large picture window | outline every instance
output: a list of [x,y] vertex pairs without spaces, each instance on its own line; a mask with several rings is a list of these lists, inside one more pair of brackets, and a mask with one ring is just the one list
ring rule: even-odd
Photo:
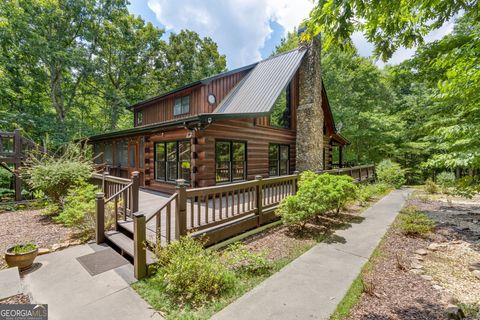
[[177,179],[183,179],[190,181],[191,154],[190,141],[187,140],[183,141],[177,141],[159,142],[155,144],[155,179],[159,181],[174,181]]
[[289,174],[289,145],[273,144],[269,144],[269,175],[272,176],[285,175]]
[[272,112],[270,116],[270,125],[274,127],[281,128],[287,128],[287,129],[291,127],[291,97],[290,99],[291,91],[291,85],[289,84],[282,92],[277,99],[273,107]]
[[245,180],[246,178],[246,142],[228,141],[216,141],[215,149],[216,151],[216,182],[221,183]]
[[183,97],[175,98],[174,103],[174,116],[184,114],[189,112],[189,96],[185,96]]

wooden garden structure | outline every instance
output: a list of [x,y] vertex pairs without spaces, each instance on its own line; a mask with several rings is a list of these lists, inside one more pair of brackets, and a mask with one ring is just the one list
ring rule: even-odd
[[[14,178],[15,201],[22,201],[21,190],[21,182],[19,170],[26,156],[26,152],[29,150],[39,148],[32,140],[22,136],[20,130],[17,129],[12,132],[0,132],[0,166],[13,174]],[[13,165],[14,169],[10,169],[10,165]]]

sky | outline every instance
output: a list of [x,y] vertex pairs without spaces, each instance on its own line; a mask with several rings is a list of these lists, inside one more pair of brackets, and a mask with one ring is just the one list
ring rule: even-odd
[[[166,30],[166,38],[170,32],[178,32],[183,29],[189,29],[195,31],[202,37],[210,37],[219,45],[219,52],[227,56],[227,67],[231,69],[243,66],[260,60],[267,57],[273,52],[275,47],[286,34],[301,23],[308,15],[314,4],[311,0],[171,0],[131,0],[129,7],[130,12]],[[360,33],[355,33],[352,38],[360,55],[367,57],[371,55],[373,47]],[[453,19],[444,24],[441,28],[430,33],[426,38],[427,42],[438,40],[453,30]],[[400,48],[387,63],[392,64],[397,64],[413,56],[415,49]],[[377,66],[382,67],[386,64],[382,61],[376,61]]]

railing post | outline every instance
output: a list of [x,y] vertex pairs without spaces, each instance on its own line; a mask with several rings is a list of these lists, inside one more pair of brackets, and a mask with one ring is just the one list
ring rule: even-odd
[[22,153],[22,145],[21,134],[19,129],[15,129],[14,132],[14,165],[15,173],[14,178],[15,178],[14,182],[15,194],[15,201],[20,201],[22,200],[21,191],[21,180],[19,176],[19,170],[21,165]]
[[104,228],[105,220],[105,214],[104,193],[102,192],[97,192],[96,195],[96,227],[95,231],[96,235],[96,243],[99,244],[105,242]]
[[134,171],[133,173],[132,171],[132,202],[131,207],[132,213],[138,212],[139,210],[139,173],[138,171]]
[[257,181],[256,188],[256,198],[257,216],[258,216],[257,220],[257,224],[258,226],[262,225],[263,221],[262,217],[263,211],[263,184],[262,182],[263,178],[261,175],[257,175],[256,174],[255,179]]
[[134,275],[136,279],[141,279],[147,276],[147,272],[146,249],[145,245],[146,239],[146,220],[145,215],[141,212],[133,212],[134,232]]
[[300,177],[300,173],[297,169],[295,172],[294,170],[294,175],[296,175],[296,180],[293,184],[293,193],[291,194],[296,194],[298,189],[298,184]]
[[175,233],[181,236],[185,236],[187,233],[187,216],[186,211],[187,201],[185,179],[177,179],[176,182],[177,204],[176,207],[176,225],[178,228],[178,232]]

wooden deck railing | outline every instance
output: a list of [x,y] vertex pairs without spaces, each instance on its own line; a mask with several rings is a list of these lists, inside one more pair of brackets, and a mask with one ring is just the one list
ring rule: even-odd
[[[291,175],[268,178],[257,176],[255,180],[223,185],[201,188],[187,189],[185,180],[181,179],[177,180],[176,192],[155,212],[147,218],[142,212],[138,212],[138,200],[139,194],[138,173],[134,172],[131,179],[123,179],[95,173],[94,178],[101,183],[103,192],[97,193],[97,243],[104,242],[104,216],[105,204],[114,203],[115,216],[117,220],[119,211],[118,204],[122,203],[123,220],[126,220],[128,212],[134,223],[133,233],[134,237],[134,266],[135,274],[139,279],[145,275],[146,265],[145,244],[147,240],[146,231],[149,226],[148,222],[155,222],[155,236],[157,245],[166,245],[184,235],[191,234],[195,237],[207,236],[206,245],[221,241],[232,236],[267,223],[276,218],[274,211],[282,200],[288,196],[296,193],[299,176],[298,171]],[[358,182],[374,179],[375,170],[373,165],[347,168],[336,169],[316,172],[321,175],[325,173],[350,175]]]

